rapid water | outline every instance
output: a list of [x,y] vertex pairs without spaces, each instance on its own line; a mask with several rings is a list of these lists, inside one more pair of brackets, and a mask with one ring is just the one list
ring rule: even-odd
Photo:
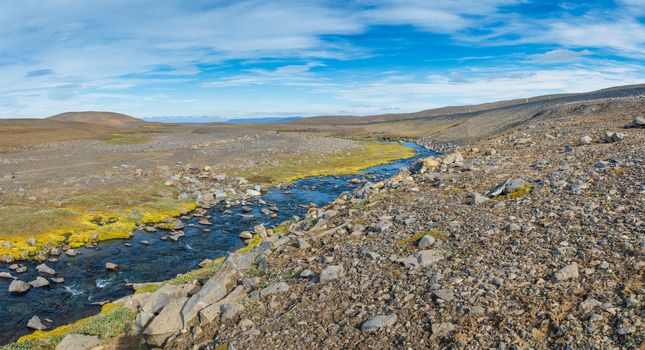
[[[261,197],[268,205],[261,206],[257,202],[249,205],[253,211],[243,214],[252,214],[256,219],[251,221],[240,216],[242,212],[240,207],[232,208],[233,214],[226,215],[224,205],[217,205],[208,210],[212,226],[198,225],[199,217],[184,221],[186,235],[177,242],[159,239],[168,231],[145,232],[137,231],[131,239],[101,242],[95,249],[79,249],[80,254],[75,257],[60,256],[58,261],[45,263],[57,271],[57,277],[64,277],[65,282],[41,288],[33,288],[24,295],[10,295],[7,290],[11,280],[0,278],[0,345],[16,340],[20,336],[31,332],[26,327],[27,322],[33,315],[54,320],[54,327],[98,313],[101,308],[91,303],[108,300],[114,300],[133,292],[125,287],[125,283],[155,282],[170,279],[181,273],[198,268],[198,263],[207,258],[214,259],[245,246],[238,236],[239,232],[247,230],[260,223],[268,227],[273,227],[296,216],[303,216],[308,211],[299,205],[313,203],[322,207],[336,198],[343,192],[362,186],[349,180],[358,179],[376,181],[393,176],[400,167],[409,167],[415,159],[437,154],[413,143],[404,144],[418,151],[415,157],[372,167],[355,174],[336,177],[312,177],[294,181],[291,189],[270,189]],[[36,264],[27,262],[28,272],[16,275],[22,280],[31,281],[37,277]],[[276,217],[272,218],[261,213],[260,209],[274,204],[279,210]],[[105,262],[113,262],[120,266],[118,271],[106,271]],[[8,264],[0,264],[0,271],[9,271]],[[203,228],[209,228],[212,232],[204,233]],[[145,239],[150,245],[141,244]]]

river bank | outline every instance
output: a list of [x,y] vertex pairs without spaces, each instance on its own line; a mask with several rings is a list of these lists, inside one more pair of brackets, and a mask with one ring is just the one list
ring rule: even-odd
[[[122,288],[122,283],[135,282],[148,282],[164,280],[196,267],[205,258],[213,259],[244,246],[237,236],[242,230],[251,230],[257,223],[262,223],[269,227],[273,226],[296,215],[302,216],[308,209],[301,204],[312,204],[322,205],[336,198],[341,191],[358,187],[364,180],[358,180],[365,176],[376,178],[386,176],[411,160],[407,160],[375,167],[362,174],[331,177],[307,178],[294,182],[292,186],[281,186],[270,189],[254,202],[242,202],[228,207],[225,202],[214,206],[198,216],[184,215],[182,219],[186,236],[181,238],[179,242],[156,240],[165,236],[161,231],[155,232],[136,231],[135,236],[128,241],[134,247],[127,247],[118,241],[100,243],[97,247],[101,250],[90,249],[75,257],[62,256],[56,264],[49,264],[61,275],[66,275],[66,284],[74,283],[74,277],[88,280],[86,274],[91,271],[91,280],[74,286],[76,293],[83,291],[77,298],[68,298],[63,288],[59,296],[49,294],[41,295],[45,290],[32,290],[25,296],[12,297],[13,301],[28,298],[41,304],[46,304],[44,300],[66,300],[62,310],[42,312],[40,317],[56,319],[56,324],[65,323],[65,319],[72,319],[93,313],[98,307],[89,307],[82,302],[87,297],[93,301],[112,300],[116,297],[126,295],[128,291]],[[156,267],[165,270],[160,274],[156,274],[147,268],[147,262],[160,258],[164,259],[164,263]],[[119,265],[121,269],[116,273],[105,271],[105,264],[108,260]],[[23,319],[26,325],[26,318],[31,317],[31,313],[15,311],[13,319]],[[63,320],[55,313],[76,308],[71,314]],[[135,249],[146,254],[127,255],[129,250]],[[272,207],[279,208],[270,215],[266,215],[266,210]],[[199,224],[202,219],[211,220],[211,225]],[[200,269],[188,279],[197,276],[204,279],[198,273],[207,269]],[[101,287],[90,285],[95,281],[101,281]],[[77,264],[83,265],[83,269],[72,269]],[[247,220],[250,215],[256,217],[257,221]],[[150,245],[142,245],[140,241],[149,241]],[[7,310],[15,310],[18,306],[12,305]],[[426,154],[423,149],[416,147],[422,154]],[[247,211],[244,206],[252,209]]]

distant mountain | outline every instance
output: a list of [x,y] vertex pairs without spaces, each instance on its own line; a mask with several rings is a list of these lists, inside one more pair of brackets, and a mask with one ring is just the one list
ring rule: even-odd
[[225,120],[224,118],[216,116],[167,116],[163,117],[144,117],[143,120],[151,122],[173,123],[188,124],[198,124],[207,123],[224,122]]
[[305,118],[297,116],[293,116],[291,117],[270,117],[248,118],[242,118],[230,119],[226,120],[227,123],[240,124],[267,124],[287,122],[300,120]]
[[81,112],[68,112],[48,117],[47,120],[62,122],[70,122],[95,124],[115,127],[128,126],[143,123],[143,120],[123,114],[110,112],[90,111],[85,111]]

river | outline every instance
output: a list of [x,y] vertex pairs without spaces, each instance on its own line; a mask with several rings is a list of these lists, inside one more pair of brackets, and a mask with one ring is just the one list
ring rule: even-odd
[[[257,203],[249,204],[253,211],[243,214],[253,214],[256,219],[251,221],[239,215],[242,209],[238,207],[232,208],[233,214],[225,214],[224,205],[214,205],[208,212],[212,226],[198,225],[199,217],[184,221],[186,235],[177,242],[159,239],[168,231],[147,232],[137,231],[131,239],[100,242],[94,249],[79,249],[80,254],[75,257],[61,256],[57,262],[45,262],[56,271],[58,277],[64,277],[65,282],[41,288],[33,288],[25,295],[10,295],[7,291],[11,280],[0,279],[0,345],[14,341],[20,336],[31,332],[26,327],[27,322],[33,315],[54,320],[54,327],[72,322],[81,318],[97,314],[101,309],[92,302],[117,299],[133,292],[124,286],[128,283],[153,282],[166,280],[198,267],[198,263],[207,258],[213,259],[223,256],[244,246],[243,242],[238,238],[239,233],[261,223],[268,227],[273,227],[296,216],[303,216],[308,211],[299,205],[314,203],[319,206],[327,205],[345,191],[350,191],[362,185],[349,180],[358,179],[376,181],[393,176],[399,168],[409,166],[417,158],[437,154],[413,143],[405,144],[418,152],[415,157],[396,161],[366,169],[356,174],[335,177],[327,176],[313,177],[295,180],[291,189],[270,189],[261,196],[267,205],[262,206]],[[36,264],[27,261],[28,272],[18,275],[21,280],[30,281],[37,277]],[[277,217],[272,218],[261,213],[260,209],[272,204],[279,209]],[[121,266],[117,272],[106,271],[105,262],[112,262]],[[9,271],[8,264],[1,263],[0,271]],[[209,228],[212,232],[204,233],[203,228]],[[144,240],[151,244],[147,245],[141,244]]]

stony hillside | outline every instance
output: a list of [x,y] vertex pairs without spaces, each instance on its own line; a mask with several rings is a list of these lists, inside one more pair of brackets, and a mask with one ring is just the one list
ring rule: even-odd
[[352,193],[345,194],[325,208],[312,207],[305,219],[271,230],[256,226],[256,238],[248,249],[230,255],[211,278],[178,285],[168,284],[151,293],[140,293],[119,301],[138,314],[127,328],[129,335],[116,338],[107,348],[117,348],[142,343],[167,349],[318,349],[513,348],[566,349],[591,348],[636,349],[645,341],[643,318],[645,260],[644,182],[645,97],[565,103],[512,130],[439,157],[420,160],[385,182],[369,183]]

